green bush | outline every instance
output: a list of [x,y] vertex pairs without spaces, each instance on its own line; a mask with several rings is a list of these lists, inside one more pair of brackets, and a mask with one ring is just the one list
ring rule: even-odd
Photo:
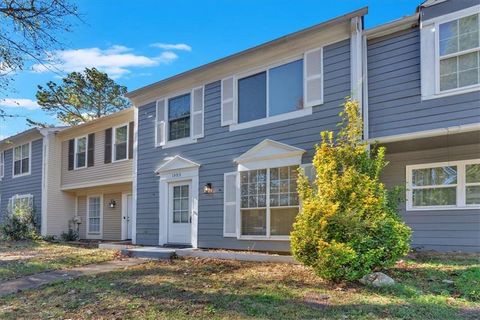
[[322,142],[317,145],[313,163],[316,173],[314,181],[310,182],[301,170],[298,182],[298,190],[302,205],[291,234],[292,253],[298,261],[313,268],[318,276],[333,281],[358,279],[376,270],[391,266],[401,257],[409,251],[410,229],[403,223],[398,215],[399,188],[389,192],[379,180],[381,172],[386,165],[384,147],[370,149],[362,140],[362,121],[359,115],[359,107],[356,101],[346,100],[342,114],[342,127],[335,140],[333,132],[322,132]]
[[8,210],[0,227],[0,232],[3,238],[16,241],[21,240],[27,240],[38,239],[39,237],[37,230],[36,225],[34,210],[29,206],[25,204],[20,203],[13,208]]

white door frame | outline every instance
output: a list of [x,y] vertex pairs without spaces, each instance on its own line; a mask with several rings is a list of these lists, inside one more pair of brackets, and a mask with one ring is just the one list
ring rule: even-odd
[[172,212],[173,204],[173,188],[176,186],[180,186],[187,185],[189,190],[188,189],[189,207],[189,221],[188,223],[191,230],[192,216],[193,216],[192,211],[193,206],[192,187],[192,179],[188,179],[186,180],[182,180],[170,182],[168,184],[168,200],[167,219],[168,223],[167,230],[167,239],[168,243],[175,244],[180,244],[191,245],[191,238],[185,242],[181,241],[170,241],[170,236],[172,233],[171,227],[172,229],[173,210]]
[[[86,218],[87,219],[86,224],[86,238],[89,239],[102,239],[103,237],[103,215],[104,207],[103,194],[96,194],[94,195],[89,195],[87,196],[86,211],[87,211]],[[100,233],[98,234],[90,234],[90,227],[89,223],[90,211],[90,207],[89,203],[91,198],[100,198]]]
[[168,219],[169,185],[172,182],[190,181],[191,185],[191,244],[193,248],[197,248],[198,222],[198,208],[199,186],[199,164],[183,158],[179,156],[174,156],[176,157],[167,160],[156,172],[160,179],[159,180],[159,245],[164,245],[168,243],[168,227],[169,223]]
[[[130,196],[132,197],[132,206],[134,205],[133,202],[133,194],[130,192],[125,192],[123,193],[122,194],[122,204],[121,231],[121,239],[124,240],[128,239],[128,232],[127,228],[128,226],[128,222],[125,218],[124,220],[123,217],[127,216],[127,212],[128,206],[127,197]],[[133,236],[133,223],[132,218],[133,220],[133,206],[130,218],[132,228],[132,238]]]

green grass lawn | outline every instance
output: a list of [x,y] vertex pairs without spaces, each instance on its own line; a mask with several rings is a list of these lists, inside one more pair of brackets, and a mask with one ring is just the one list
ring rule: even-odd
[[115,259],[116,251],[94,249],[59,243],[57,244],[40,241],[26,241],[22,242],[0,241],[0,282],[44,271],[64,269],[94,263]]
[[[330,284],[319,279],[307,268],[297,265],[253,263],[215,260],[184,259],[167,262],[151,262],[138,266],[93,277],[85,277],[10,296],[0,300],[0,318],[15,319],[21,318],[124,319],[247,319],[251,318],[272,319],[480,319],[480,298],[479,294],[480,280],[480,255],[456,255],[418,254],[398,263],[396,267],[385,271],[398,281],[394,287],[379,289],[370,288],[357,284]],[[442,281],[450,279],[454,283],[447,283]]]

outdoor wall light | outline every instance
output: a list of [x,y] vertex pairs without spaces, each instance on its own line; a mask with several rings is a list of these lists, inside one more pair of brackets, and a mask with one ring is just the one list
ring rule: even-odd
[[203,189],[204,194],[213,194],[214,192],[213,188],[212,183],[206,183]]
[[116,201],[113,199],[111,199],[109,203],[109,207],[113,209],[114,208],[116,207]]

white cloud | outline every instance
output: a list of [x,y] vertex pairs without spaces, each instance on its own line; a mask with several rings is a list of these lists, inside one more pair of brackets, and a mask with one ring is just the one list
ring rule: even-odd
[[29,99],[25,99],[21,98],[17,99],[11,98],[7,98],[3,99],[0,99],[0,106],[4,107],[13,108],[21,108],[29,110],[35,110],[40,108],[40,107],[36,101]]
[[161,64],[169,64],[178,58],[178,55],[173,52],[169,51],[162,52],[159,56],[154,57],[150,57],[143,55],[134,54],[132,49],[119,45],[115,45],[105,49],[95,48],[73,49],[71,50],[57,51],[50,53],[50,66],[46,66],[39,64],[32,65],[33,72],[42,73],[51,71],[49,67],[60,70],[64,72],[82,71],[87,67],[95,67],[100,70],[107,73],[111,78],[118,78],[131,72],[129,68],[138,67],[143,68],[157,66]]
[[149,46],[159,48],[165,50],[171,50],[188,51],[188,52],[192,51],[191,45],[190,47],[189,45],[182,43],[175,44],[161,43],[154,43]]
[[176,53],[169,51],[164,51],[166,52],[162,52],[159,56],[155,58],[156,60],[157,61],[162,64],[168,64],[178,59],[178,55]]

